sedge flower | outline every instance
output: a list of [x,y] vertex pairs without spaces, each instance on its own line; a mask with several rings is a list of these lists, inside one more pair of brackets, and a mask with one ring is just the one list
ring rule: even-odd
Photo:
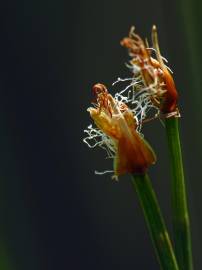
[[[162,114],[173,115],[177,115],[178,113],[177,105],[178,95],[172,75],[171,76],[172,71],[167,67],[165,63],[167,60],[161,55],[159,47],[156,26],[153,26],[152,31],[152,42],[153,48],[149,47],[147,40],[144,42],[141,37],[134,32],[134,28],[132,28],[129,34],[129,37],[124,38],[121,42],[121,45],[125,47],[129,50],[129,54],[132,58],[130,62],[132,70],[134,77],[141,78],[142,87],[138,88],[146,90],[149,97],[154,106],[159,109]],[[155,57],[151,57],[153,52],[155,53]]]
[[150,165],[155,163],[156,157],[152,149],[149,145],[137,131],[137,120],[133,113],[124,102],[112,97],[105,86],[101,84],[97,84],[92,88],[95,95],[95,102],[93,102],[93,107],[88,108],[88,111],[96,126],[95,128],[91,125],[84,131],[89,135],[83,140],[91,147],[99,146],[107,151],[109,157],[114,158],[114,175],[117,176],[128,173],[132,173],[141,174],[145,172]]

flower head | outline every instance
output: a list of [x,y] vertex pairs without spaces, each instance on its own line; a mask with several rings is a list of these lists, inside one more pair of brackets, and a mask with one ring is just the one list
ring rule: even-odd
[[[151,164],[155,163],[156,159],[155,155],[152,149],[136,130],[137,126],[136,119],[133,113],[124,102],[112,97],[108,92],[107,88],[102,84],[96,84],[93,88],[93,92],[95,95],[94,107],[87,108],[97,128],[94,129],[91,124],[85,132],[89,135],[84,140],[90,147],[99,146],[107,150],[109,157],[114,157],[114,174],[117,176],[127,173],[144,173]],[[91,145],[88,141],[94,140],[95,144]]]
[[[156,26],[153,26],[152,31],[152,40],[153,48],[149,48],[147,40],[145,43],[140,36],[134,33],[134,28],[132,28],[129,34],[129,37],[124,38],[121,42],[121,45],[125,47],[129,50],[129,55],[133,58],[130,62],[133,69],[134,76],[140,75],[142,79],[143,83],[147,90],[150,95],[150,98],[154,106],[158,107],[162,114],[168,114],[177,111],[177,105],[178,95],[172,75],[170,70],[165,64],[166,59],[162,57],[160,52],[157,33]],[[152,53],[154,50],[156,58],[152,57]]]

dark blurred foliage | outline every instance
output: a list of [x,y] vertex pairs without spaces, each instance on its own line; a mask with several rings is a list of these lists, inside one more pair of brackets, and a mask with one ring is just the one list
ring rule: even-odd
[[[152,23],[157,25],[162,53],[169,60],[180,95],[180,107],[182,115],[181,132],[191,211],[194,251],[195,269],[201,269],[202,263],[200,259],[202,215],[200,204],[202,188],[201,157],[202,147],[201,94],[200,46],[201,42],[201,3],[195,0],[175,1],[158,0],[150,1],[91,1],[38,0],[32,1],[10,1],[2,2],[1,12],[0,73],[0,97],[1,171],[1,241],[0,248],[1,252],[2,270],[78,269],[157,269],[158,266],[137,199],[132,190],[128,177],[122,177],[118,183],[112,182],[109,175],[99,177],[94,175],[94,170],[110,169],[111,163],[105,162],[103,151],[91,151],[82,143],[83,129],[91,122],[86,110],[92,99],[91,86],[97,82],[103,82],[109,87],[118,76],[131,76],[124,65],[128,58],[126,51],[118,43],[128,32],[131,25],[135,25],[138,32],[145,37],[150,35]],[[145,136],[152,145],[158,156],[157,165],[149,170],[170,230],[170,178],[164,130],[158,121],[145,126]]]

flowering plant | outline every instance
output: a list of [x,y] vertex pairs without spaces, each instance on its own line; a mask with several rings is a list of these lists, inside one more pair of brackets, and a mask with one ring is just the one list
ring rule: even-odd
[[[166,64],[167,60],[161,55],[158,40],[156,26],[152,27],[152,43],[153,47],[150,47],[147,40],[144,42],[142,38],[134,32],[133,26],[128,36],[121,41],[121,45],[127,48],[131,59],[128,66],[132,73],[131,77],[123,79],[119,78],[113,85],[119,82],[128,82],[129,84],[123,89],[112,96],[104,85],[99,83],[93,86],[93,91],[95,98],[92,107],[88,108],[90,115],[94,122],[96,127],[90,126],[84,131],[87,135],[84,141],[91,148],[98,146],[106,150],[108,157],[114,160],[113,172],[114,174],[113,178],[118,179],[118,176],[128,173],[132,175],[131,181],[139,199],[161,268],[165,270],[193,270],[192,260],[190,228],[185,185],[180,140],[178,126],[179,117],[180,117],[178,106],[178,95],[172,75],[172,71]],[[144,138],[141,130],[143,123],[158,118],[164,123],[167,136],[171,164],[172,176],[172,188],[171,192],[172,204],[172,212],[174,239],[174,249],[172,246],[169,234],[159,207],[158,201],[147,173],[148,167],[156,162],[156,156],[153,150]],[[151,118],[151,111],[155,112]]]

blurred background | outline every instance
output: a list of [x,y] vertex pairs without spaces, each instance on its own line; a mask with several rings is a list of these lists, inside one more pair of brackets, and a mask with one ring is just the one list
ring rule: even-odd
[[[181,133],[191,215],[195,269],[202,269],[201,252],[202,237],[200,231],[202,224],[201,197],[202,189],[202,132],[201,49],[201,18],[202,4],[196,0],[161,0],[145,1],[127,0],[95,1],[91,0],[64,1],[40,0],[18,1],[8,0],[1,3],[0,69],[0,199],[1,214],[0,231],[0,270],[10,270],[97,269],[142,269],[147,270],[159,269],[137,199],[132,190],[128,176],[120,178],[119,182],[111,181],[110,175],[98,176],[94,175],[94,170],[111,169],[112,164],[105,161],[105,153],[98,149],[91,150],[81,141],[84,136],[83,130],[91,122],[86,110],[92,99],[91,86],[97,82],[103,82],[109,87],[119,77],[131,76],[124,64],[128,61],[127,51],[119,45],[120,40],[127,35],[131,25],[135,25],[138,33],[145,37],[150,38],[152,24],[157,24],[162,54],[169,60],[180,96],[181,124]],[[147,125],[144,129],[145,136],[157,153],[158,163],[150,169],[150,174],[170,230],[170,177],[165,134],[161,124],[157,121]]]

